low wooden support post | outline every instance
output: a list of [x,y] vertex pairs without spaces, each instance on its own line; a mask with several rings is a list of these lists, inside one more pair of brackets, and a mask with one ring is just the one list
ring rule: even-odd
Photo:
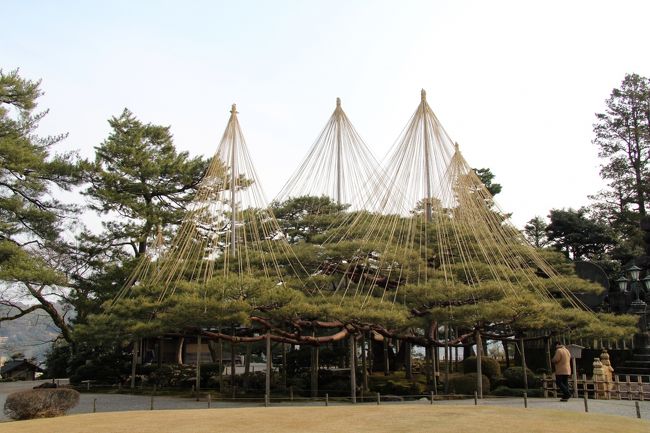
[[523,336],[520,340],[521,353],[524,381],[524,388],[527,393],[528,390],[528,385],[527,366],[525,354],[525,344]]
[[474,404],[477,405],[478,403],[478,393],[476,390],[474,393]]
[[[480,333],[478,329],[475,330],[476,358],[477,383],[477,392],[475,392],[475,397],[477,393],[479,397],[483,399],[483,392],[482,369],[482,344],[481,337]],[[524,371],[525,373],[525,366]]]
[[267,394],[265,394],[264,401],[264,406],[267,407],[269,406],[269,395]]
[[430,391],[430,404],[433,405],[434,401],[434,395],[433,391]]
[[137,355],[138,345],[138,341],[134,341],[133,344],[132,355],[131,376],[130,388],[133,389],[135,388],[136,372]]
[[201,383],[200,364],[201,355],[202,349],[202,344],[201,337],[200,333],[197,337],[196,356],[197,356],[196,361],[196,382],[197,402],[198,400],[198,393],[200,390]]
[[152,393],[150,400],[150,410],[154,410],[154,396]]
[[208,393],[207,398],[207,404],[208,408],[211,408],[211,395],[212,394]]
[[96,404],[97,400],[95,397],[93,400],[93,413],[96,413]]
[[290,386],[289,389],[290,402],[294,400],[293,387],[294,386]]
[[644,401],[644,388],[642,379],[641,375],[638,375],[637,378],[637,383],[638,383],[637,387],[639,394],[639,399],[640,401]]
[[584,404],[585,412],[589,412],[588,407],[588,397],[586,391],[584,395],[583,394],[583,398]]
[[376,396],[377,405],[380,405],[380,401],[381,399],[379,391],[378,393],[377,391]]
[[329,404],[328,392],[327,394],[326,392],[325,397],[325,406],[328,406]]
[[637,418],[641,419],[641,415],[639,401],[635,401],[636,414]]
[[524,403],[524,407],[527,408],[528,408],[528,401],[527,394],[525,391],[523,394]]

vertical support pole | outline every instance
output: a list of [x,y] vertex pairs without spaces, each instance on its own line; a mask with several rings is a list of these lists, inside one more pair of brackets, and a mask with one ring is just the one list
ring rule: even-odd
[[641,413],[640,408],[639,401],[635,401],[636,414],[637,418],[641,419]]
[[248,391],[250,380],[250,361],[252,354],[252,343],[246,343],[245,361],[244,370],[244,381],[243,379],[244,392]]
[[235,354],[236,345],[234,341],[235,333],[235,327],[233,324],[231,331],[232,331],[233,341],[231,341],[231,372],[230,370],[231,376],[231,388],[232,398],[235,398],[236,394],[236,352]]
[[437,347],[433,346],[428,346],[429,352],[428,351],[429,356],[429,364],[431,367],[431,376],[433,389],[435,394],[437,395],[438,379],[436,373],[438,369],[435,362],[436,358],[434,355],[434,350],[437,350]]
[[549,373],[553,371],[552,366],[550,350],[550,337],[546,336],[544,339],[546,359],[546,368]]
[[589,412],[588,407],[588,399],[586,391],[583,396],[584,406],[585,412]]
[[430,391],[430,404],[433,405],[434,401],[434,395],[433,391]]
[[527,394],[525,391],[523,394],[524,403],[524,407],[527,408],[528,408],[528,401]]
[[353,404],[356,404],[356,342],[355,335],[353,334],[349,336],[350,356],[350,374],[351,396],[351,400]]
[[407,380],[412,380],[413,378],[412,363],[412,350],[411,343],[407,342],[404,342],[405,358],[405,376]]
[[207,407],[210,408],[211,408],[211,395],[212,394],[208,393],[207,398]]
[[504,339],[505,340],[501,340],[502,345],[504,350],[505,364],[506,362],[506,369],[509,368],[510,368],[510,362],[509,349],[508,340]]
[[328,406],[329,404],[329,400],[328,393],[326,393],[325,396],[325,406]]
[[196,357],[197,355],[196,362],[196,387],[197,397],[198,395],[199,390],[200,391],[201,380],[200,367],[200,362],[202,349],[201,344],[202,343],[201,338],[202,338],[200,334],[197,336]]
[[[223,392],[223,372],[224,368],[223,361],[223,343],[222,338],[219,338],[218,343],[218,348],[219,370],[219,393]],[[221,333],[221,328],[218,328],[218,332]]]
[[477,328],[474,333],[475,333],[476,355],[476,360],[477,366],[476,364],[477,376],[477,389],[478,395],[482,400],[483,396],[482,368],[482,344],[480,332]]
[[270,399],[271,391],[271,375],[272,365],[271,342],[271,334],[269,329],[266,336],[266,356],[267,360],[266,364],[266,372],[265,389],[267,400]]
[[93,413],[96,413],[96,406],[97,398],[94,398],[93,401]]
[[378,392],[377,391],[376,396],[377,405],[380,405],[381,397],[380,398],[380,393]]
[[387,376],[390,374],[389,355],[388,356],[389,347],[388,338],[384,336],[383,343],[384,367],[384,375]]
[[133,345],[132,354],[131,379],[130,388],[133,389],[135,388],[136,372],[136,368],[138,352],[138,340],[134,340]]
[[525,353],[525,347],[524,338],[522,337],[521,336],[520,341],[522,363],[524,379],[524,388],[527,393],[528,391],[528,384],[527,367]]
[[577,373],[577,369],[576,358],[571,356],[572,368],[573,390],[574,398],[578,398],[578,392]]
[[336,185],[336,200],[337,204],[341,204],[342,171],[342,144],[341,135],[342,129],[341,125],[342,115],[341,102],[340,98],[337,98],[336,103],[337,104],[336,109],[337,138],[336,147],[336,168],[337,172]]
[[421,94],[420,115],[422,116],[423,128],[424,146],[425,182],[426,182],[425,189],[426,193],[425,212],[425,221],[426,223],[430,222],[432,217],[431,198],[431,186],[430,163],[429,148],[430,144],[429,137],[428,124],[426,114],[426,92],[422,88]]
[[449,380],[451,351],[448,343],[450,338],[449,325],[448,327],[448,323],[445,327],[445,345],[444,349],[445,353],[445,381],[444,392],[447,396],[448,392],[448,388]]
[[365,333],[362,332],[361,337],[361,345],[362,367],[362,391],[368,391],[368,378],[367,363],[367,359],[366,342]]
[[311,349],[311,376],[310,381],[311,393],[311,397],[314,398],[318,397],[318,387],[319,365],[319,347],[314,345]]
[[286,345],[283,341],[283,343],[281,343],[282,353],[282,378],[281,376],[282,384],[282,389],[286,391],[287,377],[287,356]]
[[[230,185],[231,225],[231,253],[234,258],[236,251],[236,206],[235,197],[236,173],[237,169],[236,164],[236,143],[234,137],[232,137],[232,143],[230,167],[231,171],[230,181]],[[235,121],[237,112],[235,103],[234,105],[233,103],[231,111],[231,124]],[[230,132],[230,133],[234,135],[234,123]]]

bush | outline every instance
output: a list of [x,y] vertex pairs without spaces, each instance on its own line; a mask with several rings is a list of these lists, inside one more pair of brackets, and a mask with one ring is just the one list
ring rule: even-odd
[[[523,367],[515,366],[504,370],[503,374],[506,384],[509,388],[525,388],[523,369]],[[527,373],[528,385],[529,388],[538,388],[542,385],[540,377],[535,375],[530,369],[527,369]]]
[[[467,374],[450,376],[449,381],[449,392],[456,394],[469,395],[473,395],[476,390],[477,392],[477,373],[469,373]],[[483,393],[488,393],[490,389],[490,380],[486,375],[482,375]]]
[[[501,386],[494,389],[491,393],[492,395],[501,396],[523,397],[523,393],[527,390],[519,388],[512,388]],[[543,393],[541,389],[530,389],[526,392],[528,397],[543,397]]]
[[[485,356],[481,356],[481,364],[482,374],[486,375],[490,380],[492,380],[502,375],[499,363],[495,359]],[[463,359],[463,369],[464,373],[476,373],[477,360],[478,359],[474,356]]]
[[58,388],[56,389],[39,389],[15,392],[9,395],[5,401],[4,412],[7,416],[15,420],[23,420],[37,418],[53,417],[62,415],[70,409],[77,405],[79,401],[79,393],[72,389]]

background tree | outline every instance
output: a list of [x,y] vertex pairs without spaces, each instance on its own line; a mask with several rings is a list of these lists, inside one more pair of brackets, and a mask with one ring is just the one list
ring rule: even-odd
[[103,223],[106,246],[111,247],[126,246],[136,257],[146,252],[148,241],[157,234],[157,228],[180,223],[187,204],[191,201],[193,194],[207,167],[207,161],[200,157],[190,158],[187,152],[177,152],[173,142],[169,127],[142,123],[126,108],[119,117],[113,117],[109,121],[112,130],[107,139],[97,147],[94,162],[85,161],[85,171],[84,180],[90,184],[83,193],[92,199],[90,208],[102,214],[109,214],[114,217]]
[[61,190],[70,190],[76,183],[78,174],[73,154],[52,154],[52,147],[62,140],[66,135],[39,137],[36,133],[39,123],[48,112],[36,112],[37,100],[42,94],[39,81],[30,81],[19,76],[18,71],[6,73],[0,70],[0,276],[2,282],[0,290],[0,303],[6,307],[0,321],[12,320],[36,311],[45,312],[60,329],[65,340],[71,338],[65,311],[58,302],[67,302],[67,291],[61,289],[68,281],[62,270],[65,262],[65,245],[61,236],[73,207],[57,200],[54,195]]
[[599,221],[589,218],[586,207],[577,210],[569,209],[552,209],[549,214],[550,222],[546,228],[546,233],[549,243],[568,257],[574,260],[592,259],[601,259],[617,245],[617,240],[611,229]]
[[493,182],[495,176],[489,168],[482,168],[478,169],[474,169],[474,171],[491,195],[494,196],[498,194],[502,191],[502,185],[498,183]]
[[548,244],[548,241],[546,233],[547,223],[541,216],[536,216],[528,221],[524,227],[524,234],[526,238],[533,245],[538,248],[542,248]]
[[598,146],[599,156],[605,160],[599,173],[609,183],[609,188],[593,197],[595,201],[594,210],[598,217],[607,222],[621,235],[621,239],[628,244],[626,248],[631,255],[638,253],[643,241],[639,226],[639,220],[646,215],[649,189],[648,177],[650,173],[650,82],[647,78],[634,74],[627,74],[621,84],[620,88],[615,88],[606,102],[606,112],[596,114],[597,121],[593,128],[595,137],[593,143]]

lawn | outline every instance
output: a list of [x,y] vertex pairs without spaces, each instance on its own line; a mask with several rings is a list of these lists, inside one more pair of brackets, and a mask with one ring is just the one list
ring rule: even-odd
[[0,430],[4,433],[46,432],[51,433],[152,433],[173,432],[182,433],[223,432],[235,433],[248,432],[260,433],[299,432],[348,432],[399,433],[408,432],[503,433],[513,432],[530,433],[542,432],[565,433],[623,432],[628,433],[647,433],[650,429],[650,421],[612,416],[561,411],[480,406],[464,406],[384,405],[380,406],[361,405],[357,406],[248,408],[225,409],[113,412],[65,416],[60,418],[1,423]]

